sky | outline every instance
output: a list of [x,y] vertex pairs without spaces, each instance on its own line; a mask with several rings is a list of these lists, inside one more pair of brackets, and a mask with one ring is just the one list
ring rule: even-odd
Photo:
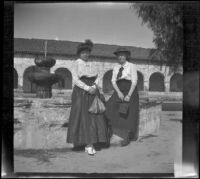
[[153,32],[146,25],[142,25],[142,20],[138,18],[134,10],[130,10],[130,3],[115,3],[111,2],[107,3],[94,2],[92,3],[24,3],[26,4],[18,3],[14,5],[14,38],[29,38],[63,40],[82,42],[86,39],[91,39],[95,43],[109,44],[140,47],[147,48],[154,48],[153,37]]

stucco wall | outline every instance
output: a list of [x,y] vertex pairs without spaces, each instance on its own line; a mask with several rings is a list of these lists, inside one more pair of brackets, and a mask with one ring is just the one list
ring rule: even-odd
[[[160,67],[159,65],[153,64],[149,64],[141,63],[137,64],[135,63],[139,72],[143,75],[144,85],[144,90],[147,91],[149,90],[149,80],[151,75],[156,72],[159,72],[164,75],[164,79],[165,91],[169,93],[170,85],[170,79],[174,73],[170,73],[170,71],[169,67],[165,66]],[[18,76],[18,86],[21,87],[23,86],[23,75],[25,71],[27,68],[35,65],[34,61],[34,57],[29,56],[25,57],[21,57],[17,56],[18,57],[14,57],[14,67],[17,72]],[[100,73],[101,80],[100,81],[101,87],[103,84],[103,77],[106,72],[110,70],[112,70],[113,67],[117,61],[113,59],[108,59],[98,57],[100,58],[94,58],[88,63],[92,63],[92,65],[98,66]],[[73,78],[73,76],[75,72],[74,66],[75,58],[73,57],[54,57],[56,60],[56,64],[50,69],[51,73],[53,73],[59,68],[66,68],[71,72],[72,76]],[[178,72],[178,73],[182,74],[182,68],[180,68]],[[72,86],[74,85],[74,82],[72,78]]]

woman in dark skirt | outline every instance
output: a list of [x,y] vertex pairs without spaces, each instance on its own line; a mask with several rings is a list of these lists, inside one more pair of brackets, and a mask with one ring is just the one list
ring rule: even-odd
[[112,80],[112,84],[114,88],[114,93],[107,102],[106,107],[106,115],[110,122],[112,127],[113,133],[125,139],[121,142],[121,146],[125,146],[129,144],[131,140],[137,140],[139,131],[138,132],[139,126],[139,97],[137,87],[137,73],[136,66],[129,62],[130,55],[130,51],[120,46],[114,53],[117,57],[119,63],[115,65],[113,69]]
[[106,119],[103,114],[93,114],[88,111],[94,99],[95,95],[99,96],[99,98],[103,100],[98,89],[98,84],[99,80],[98,73],[98,69],[96,66],[92,66],[88,61],[89,56],[92,49],[93,43],[88,40],[84,43],[81,43],[77,49],[77,54],[81,57],[75,61],[75,66],[76,72],[75,76],[73,76],[75,83],[72,94],[72,105],[70,113],[69,121],[69,125],[67,135],[67,143],[73,143],[75,148],[82,146],[84,146],[86,151],[90,156],[96,153],[95,149],[94,144],[103,143],[108,144],[110,137],[108,133],[108,125]]

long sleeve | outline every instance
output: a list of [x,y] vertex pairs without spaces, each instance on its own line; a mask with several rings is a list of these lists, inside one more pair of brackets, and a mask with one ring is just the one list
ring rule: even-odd
[[131,80],[134,85],[135,87],[137,83],[137,81],[138,79],[136,66],[133,64],[131,66]]
[[99,68],[97,68],[97,75],[98,73],[97,78],[94,83],[99,87],[100,87],[100,83],[99,85],[100,79],[100,74],[99,76],[100,72]]
[[84,91],[89,91],[89,88],[91,88],[79,79],[81,75],[82,69],[83,71],[83,66],[80,62],[80,61],[77,60],[75,63],[75,72],[74,79],[75,85],[76,85],[82,89],[86,90]]
[[112,79],[111,80],[112,84],[116,84],[117,78],[117,68],[116,65],[113,69],[112,74]]
[[119,69],[118,71],[118,66],[114,66],[112,73],[112,80],[111,78],[112,85],[114,89],[117,93],[121,92],[117,85],[116,80],[117,82],[117,76]]

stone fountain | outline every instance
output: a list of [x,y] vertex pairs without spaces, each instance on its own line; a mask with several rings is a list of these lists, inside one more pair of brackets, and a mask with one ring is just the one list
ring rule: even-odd
[[[14,103],[14,109],[15,127],[14,131],[15,133],[14,138],[14,142],[15,148],[27,149],[40,148],[45,148],[52,145],[56,146],[56,141],[60,141],[62,135],[62,142],[64,146],[65,142],[65,137],[66,129],[62,126],[68,121],[71,102],[70,100],[62,98],[52,97],[52,85],[63,78],[59,75],[50,73],[50,68],[56,64],[56,60],[46,55],[47,49],[47,42],[45,42],[45,57],[38,57],[34,60],[37,67],[36,71],[32,72],[28,77],[31,82],[36,84],[36,98],[15,98]],[[51,140],[48,139],[51,138]]]
[[45,57],[39,57],[35,58],[35,63],[38,68],[37,72],[32,72],[28,77],[28,78],[31,82],[36,84],[37,88],[36,89],[36,97],[41,98],[51,98],[52,96],[52,86],[53,84],[58,82],[62,78],[60,75],[56,74],[51,74],[50,72],[50,68],[54,66],[56,62],[56,60],[52,58],[46,56],[47,46],[47,41],[45,41]]

